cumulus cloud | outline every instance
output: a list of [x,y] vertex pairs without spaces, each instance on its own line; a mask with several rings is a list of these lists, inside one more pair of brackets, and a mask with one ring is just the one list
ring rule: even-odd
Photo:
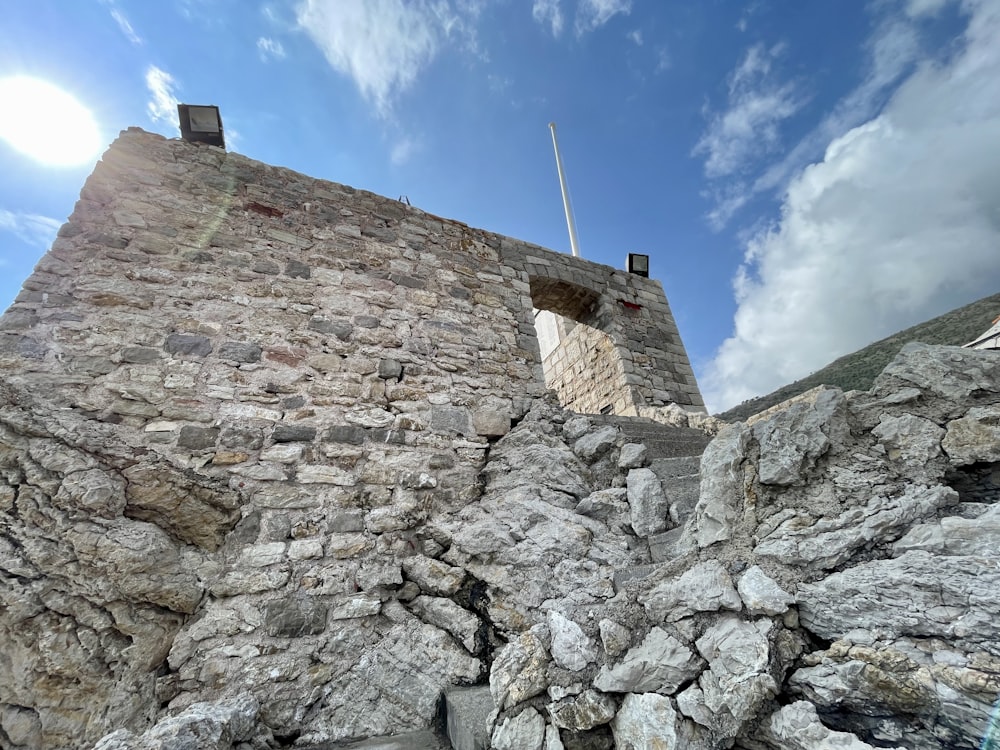
[[717,178],[743,170],[752,161],[773,151],[780,142],[780,124],[800,110],[806,100],[798,91],[793,83],[776,80],[773,70],[775,60],[781,55],[782,48],[779,44],[769,48],[759,43],[749,49],[739,65],[729,77],[727,107],[722,111],[711,114],[708,127],[694,148],[693,155],[704,155],[706,177]]
[[286,53],[282,44],[278,41],[268,37],[259,37],[256,43],[259,55],[262,61],[266,62],[272,59],[282,59],[286,57]]
[[576,23],[577,34],[582,34],[597,29],[609,21],[615,14],[629,14],[631,10],[631,0],[580,0],[577,12]]
[[333,3],[316,0],[303,0],[297,8],[297,23],[323,53],[330,65],[337,71],[352,78],[363,96],[371,101],[380,115],[387,116],[395,99],[414,84],[423,70],[430,64],[446,41],[454,40],[466,51],[481,56],[476,39],[476,22],[484,6],[482,0],[339,0]]
[[735,284],[738,304],[733,335],[722,344],[701,382],[711,410],[719,410],[803,376],[844,353],[1000,288],[1000,118],[1000,7],[994,2],[966,2],[968,21],[961,48],[946,62],[925,61],[903,79],[879,113],[830,141],[822,160],[799,171],[787,186],[779,222],[753,235]]
[[29,245],[41,248],[48,248],[54,240],[62,222],[46,216],[32,213],[16,212],[0,209],[0,231],[10,232]]
[[176,129],[177,125],[177,106],[179,102],[174,92],[177,86],[175,79],[167,72],[155,66],[151,66],[146,70],[145,81],[151,97],[147,104],[147,114],[153,122],[167,124]]

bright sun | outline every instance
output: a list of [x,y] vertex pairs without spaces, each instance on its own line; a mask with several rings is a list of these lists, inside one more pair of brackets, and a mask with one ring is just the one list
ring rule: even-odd
[[46,81],[25,76],[0,78],[0,99],[5,105],[0,109],[0,138],[8,143],[11,147],[37,161],[47,165],[69,167],[92,163],[98,156],[103,144],[97,125],[90,111],[68,93]]

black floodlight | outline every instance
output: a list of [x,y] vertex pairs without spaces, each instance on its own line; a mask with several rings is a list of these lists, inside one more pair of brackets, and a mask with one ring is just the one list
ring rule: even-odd
[[629,253],[627,257],[627,271],[638,276],[649,278],[649,255]]
[[205,143],[225,148],[223,129],[219,108],[213,105],[194,105],[178,104],[179,121],[182,138],[187,141]]

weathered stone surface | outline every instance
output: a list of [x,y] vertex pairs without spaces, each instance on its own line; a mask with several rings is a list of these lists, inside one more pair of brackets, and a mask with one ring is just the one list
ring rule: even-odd
[[954,420],[948,423],[947,432],[941,445],[955,465],[971,464],[979,461],[988,462],[1000,462],[1000,407],[972,407],[963,418]]
[[653,627],[640,644],[630,649],[619,663],[612,667],[608,665],[602,667],[594,682],[594,687],[607,692],[636,693],[658,692],[670,695],[682,684],[697,676],[704,664],[692,650],[660,628]]
[[1000,585],[1000,573],[989,558],[969,556],[935,556],[923,551],[909,551],[895,559],[871,561],[832,575],[817,583],[800,585],[797,596],[801,620],[804,626],[825,638],[836,639],[855,628],[876,628],[896,636],[907,635],[945,638],[971,649],[983,649],[1000,656],[1000,599],[993,595]]
[[802,472],[812,467],[819,457],[826,453],[832,444],[832,440],[840,440],[850,431],[846,421],[846,406],[843,394],[835,390],[821,392],[813,403],[796,403],[768,420],[756,423],[751,429],[761,448],[761,455],[758,471],[759,480],[762,484],[777,485],[788,485],[802,482]]
[[193,748],[209,750],[230,750],[238,744],[255,738],[258,733],[257,717],[259,712],[259,702],[249,694],[237,699],[218,703],[198,703],[191,706],[179,715],[165,718],[139,737],[126,730],[115,731],[93,746],[93,750],[187,750]]
[[626,628],[620,624],[610,619],[602,619],[599,623],[599,630],[602,644],[606,654],[610,657],[616,657],[625,651],[631,642],[631,632]]
[[668,580],[658,585],[647,594],[643,603],[649,617],[655,622],[674,622],[697,612],[716,611],[722,609],[739,611],[742,607],[742,602],[725,568],[718,561],[710,560],[696,565],[675,580]]
[[200,357],[204,357],[211,353],[212,349],[211,341],[207,337],[187,334],[170,334],[167,338],[164,344],[164,350],[171,354],[186,355]]
[[700,474],[701,480],[699,498],[695,508],[696,541],[699,547],[705,547],[731,538],[734,526],[742,513],[743,501],[743,464],[750,433],[743,425],[734,425],[723,429],[709,445],[703,454]]
[[759,566],[754,565],[745,571],[739,581],[737,588],[741,598],[749,611],[752,615],[767,615],[771,616],[784,613],[795,600],[793,596],[784,591],[773,579],[767,576]]
[[644,468],[630,469],[627,478],[627,493],[632,527],[636,534],[644,537],[660,532],[667,528],[669,521],[669,501],[664,493],[659,479],[653,471]]
[[576,731],[588,730],[611,721],[615,716],[617,708],[615,700],[610,696],[594,690],[587,690],[578,695],[548,704],[547,709],[553,724],[560,728]]
[[[853,734],[831,730],[821,722],[814,706],[806,701],[797,701],[783,707],[771,715],[754,736],[774,750],[875,750],[875,747],[860,740]],[[905,750],[902,746],[890,750]]]
[[549,656],[547,648],[547,633],[544,626],[537,626],[508,643],[496,656],[490,674],[490,687],[494,702],[500,710],[505,710],[527,699],[544,692],[547,686],[546,668],[549,662]]
[[[626,473],[643,467],[637,440],[609,425],[641,426],[651,447],[663,445],[651,420],[710,425],[655,403],[695,392],[675,331],[662,329],[650,310],[666,307],[656,284],[430,216],[393,201],[256,163],[239,155],[131,132],[105,156],[68,226],[0,327],[0,742],[34,748],[88,747],[114,729],[123,743],[207,700],[224,703],[250,692],[260,703],[252,734],[223,746],[331,746],[431,727],[443,691],[487,679],[500,702],[481,735],[551,749],[610,750],[618,733],[621,746],[772,750],[776,740],[759,729],[777,710],[806,695],[828,724],[867,743],[928,750],[977,749],[1000,686],[994,570],[1000,484],[993,424],[1000,399],[1000,370],[994,353],[910,346],[885,370],[872,394],[823,392],[720,434],[702,460],[700,498],[684,489],[695,471],[654,464],[677,529],[640,539],[632,532]],[[618,329],[612,351],[597,328],[566,322],[562,347],[540,364],[531,308],[536,303]],[[544,369],[563,404],[640,417],[573,415],[544,394]],[[642,307],[623,325],[613,299],[638,299]],[[827,649],[803,656],[803,647],[837,638]],[[590,376],[572,376],[582,357],[590,357]]]
[[648,748],[652,750],[678,750],[676,726],[678,717],[669,698],[655,693],[630,693],[625,696],[620,709],[611,724],[616,746],[620,748]]
[[421,619],[446,631],[452,635],[471,653],[479,653],[484,645],[477,643],[477,638],[480,628],[480,621],[474,614],[464,609],[450,599],[441,597],[418,596],[410,604],[411,610]]
[[545,720],[539,712],[532,708],[527,708],[515,717],[506,719],[498,725],[493,734],[492,745],[493,750],[542,750],[543,743],[545,736]]
[[402,565],[403,570],[408,578],[416,583],[423,591],[436,596],[452,596],[458,591],[465,579],[466,575],[463,569],[448,564],[422,555],[414,555],[403,560]]
[[609,425],[584,435],[575,441],[573,445],[573,451],[583,460],[588,463],[592,463],[610,450],[615,444],[618,438],[618,429]]
[[638,443],[627,443],[622,446],[619,456],[618,467],[624,469],[629,469],[640,468],[646,465],[647,459],[647,449],[645,445]]
[[553,610],[548,613],[548,623],[551,640],[550,650],[553,660],[558,666],[571,671],[580,671],[596,659],[596,650],[592,640],[585,634],[578,624],[567,618],[558,612]]

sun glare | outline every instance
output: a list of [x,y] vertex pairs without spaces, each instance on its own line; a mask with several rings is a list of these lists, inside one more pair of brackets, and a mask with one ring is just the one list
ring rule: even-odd
[[0,78],[0,138],[21,153],[43,164],[64,167],[79,166],[95,161],[103,145],[98,127],[90,111],[71,95],[47,81],[24,76]]

